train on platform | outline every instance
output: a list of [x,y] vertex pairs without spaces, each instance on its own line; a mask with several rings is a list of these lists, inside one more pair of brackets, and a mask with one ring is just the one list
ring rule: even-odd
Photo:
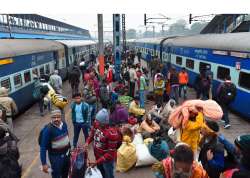
[[147,60],[147,54],[150,53],[155,56],[159,56],[162,63],[174,66],[178,70],[184,67],[187,69],[190,77],[189,84],[193,85],[198,74],[209,65],[213,73],[213,81],[212,90],[215,97],[218,85],[225,79],[225,76],[230,75],[234,84],[237,86],[237,95],[235,101],[230,105],[231,109],[235,111],[250,121],[250,108],[249,110],[250,101],[250,32],[242,32],[240,33],[212,34],[202,34],[190,36],[171,36],[163,38],[151,39],[138,39],[133,42],[134,48],[141,51],[143,59]]
[[97,42],[90,40],[60,40],[30,39],[0,39],[0,87],[4,87],[8,89],[10,96],[14,99],[17,104],[19,111],[24,111],[27,109],[35,102],[32,96],[32,92],[34,89],[36,80],[39,76],[48,75],[52,74],[54,70],[58,70],[60,75],[63,80],[67,79],[68,73],[71,69],[73,65],[74,61],[80,62],[83,57],[87,62],[91,53],[96,52]]

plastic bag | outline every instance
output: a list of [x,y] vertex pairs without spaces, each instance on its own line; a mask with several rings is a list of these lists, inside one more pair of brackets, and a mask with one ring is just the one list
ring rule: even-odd
[[141,134],[140,133],[136,133],[138,134],[135,134],[133,142],[134,145],[143,144],[144,142],[143,143],[143,138]]
[[125,172],[129,170],[130,168],[134,166],[137,160],[136,152],[136,148],[134,144],[127,141],[127,142],[124,141],[119,149],[118,148],[117,155],[117,159],[116,170],[121,172]]
[[168,131],[168,135],[174,143],[176,143],[180,141],[180,129],[174,129],[172,126]]
[[77,148],[78,149],[74,149],[71,153],[71,163],[69,175],[70,175],[69,178],[73,178],[84,177],[84,174],[86,170],[87,166],[87,153],[85,152],[81,149]]
[[151,165],[157,162],[157,158],[156,160],[150,153],[147,146],[144,144],[140,144],[136,145],[136,150],[137,160],[136,167],[140,166],[144,166]]
[[152,138],[148,138],[144,139],[144,144],[148,146],[148,145],[154,141],[154,139]]
[[99,169],[96,167],[92,168],[91,167],[87,168],[87,169],[85,173],[85,178],[103,178],[101,173]]

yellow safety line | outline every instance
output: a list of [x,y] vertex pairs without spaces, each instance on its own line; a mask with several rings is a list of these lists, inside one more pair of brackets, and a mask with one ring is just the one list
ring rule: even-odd
[[[39,157],[39,153],[37,153],[31,164],[27,167],[29,168],[26,168],[21,178],[26,178],[29,174],[31,170],[31,169],[36,163]],[[70,115],[70,112],[67,112],[65,115],[65,120],[68,121],[68,117],[69,118],[68,116]]]
[[29,166],[24,172],[24,173],[21,178],[26,178],[30,172],[32,167],[35,165],[39,157],[39,154],[37,154],[30,165]]

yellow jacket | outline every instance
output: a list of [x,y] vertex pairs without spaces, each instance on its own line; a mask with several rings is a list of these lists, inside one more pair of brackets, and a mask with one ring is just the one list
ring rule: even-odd
[[131,113],[135,115],[136,116],[141,116],[145,114],[145,109],[140,108],[135,102],[136,101],[132,101],[129,106],[129,113]]
[[186,143],[190,146],[193,151],[195,151],[197,150],[200,139],[200,130],[205,126],[203,114],[200,112],[199,112],[196,118],[196,121],[192,121],[188,120],[186,127],[181,129],[181,134],[180,138],[182,142]]

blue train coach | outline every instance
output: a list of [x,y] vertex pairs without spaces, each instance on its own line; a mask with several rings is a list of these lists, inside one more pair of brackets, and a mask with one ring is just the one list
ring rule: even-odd
[[55,68],[60,70],[65,57],[64,52],[64,46],[58,42],[46,40],[28,39],[0,39],[0,87],[6,87],[9,91],[10,96],[14,99],[17,104],[19,110],[22,111],[28,108],[34,101],[32,96],[32,92],[34,88],[34,76],[41,76],[45,74],[51,74]]
[[218,86],[224,79],[226,75],[230,75],[233,83],[237,85],[237,96],[235,100],[231,105],[232,109],[248,119],[250,119],[250,111],[249,107],[250,103],[250,38],[250,32],[244,32],[240,33],[212,34],[176,37],[170,37],[159,39],[155,39],[137,40],[135,43],[135,48],[141,50],[144,58],[149,50],[153,55],[157,55],[161,57],[162,62],[170,63],[179,70],[184,67],[188,70],[190,78],[190,85],[193,85],[197,75],[209,65],[214,74],[213,83],[213,89],[214,97],[216,94],[216,90]]

